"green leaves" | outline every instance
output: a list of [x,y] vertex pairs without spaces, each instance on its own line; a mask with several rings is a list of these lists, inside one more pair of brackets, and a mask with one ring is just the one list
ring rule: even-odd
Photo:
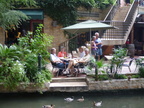
[[121,66],[121,64],[126,60],[123,58],[127,56],[127,49],[126,48],[118,47],[120,48],[116,48],[112,51],[114,52],[113,57],[111,60],[111,68],[112,66],[111,73],[113,70],[113,73],[117,74],[118,70],[121,69],[122,64]]
[[2,13],[3,18],[2,16],[1,18],[2,22],[1,21],[0,27],[1,27],[5,29],[7,28],[8,29],[12,29],[10,28],[14,27],[14,24],[17,28],[19,24],[21,24],[22,21],[25,21],[29,19],[25,14],[19,11],[13,10],[9,10],[9,11]]
[[[24,82],[26,85],[28,82],[32,82],[35,84],[40,86],[45,82],[50,81],[52,76],[51,72],[45,68],[45,66],[49,57],[49,54],[47,50],[48,48],[51,44],[53,37],[51,36],[47,36],[46,34],[42,33],[42,29],[43,25],[39,25],[33,36],[31,35],[33,34],[28,34],[27,36],[19,38],[19,45],[13,45],[9,47],[8,47],[4,45],[4,46],[0,44],[0,82],[3,82],[5,85],[5,87],[11,89],[11,90],[16,88],[16,87],[20,85],[21,82]],[[42,57],[41,61],[42,67],[40,72],[38,69],[38,54],[40,53]]]
[[[24,69],[24,65],[17,60],[18,61],[13,61],[13,60],[9,58],[5,60],[0,68],[1,72],[0,70],[0,75],[4,77],[0,77],[1,82],[4,83],[4,86],[9,89],[12,90],[16,88],[21,82],[29,82],[29,80],[26,76],[25,70]],[[24,84],[23,86],[25,86]]]
[[78,17],[77,11],[79,7],[82,7],[88,10],[89,12],[93,7],[98,8],[103,9],[112,4],[114,0],[35,0],[38,2],[38,6],[39,6],[44,9],[45,13],[49,16],[54,20],[57,21],[57,22],[65,27],[66,26],[72,25],[72,24],[76,23],[76,21]]
[[19,11],[13,10],[15,7],[16,6],[18,7],[19,4],[21,6],[19,7],[24,6],[29,6],[27,7],[32,6],[34,6],[36,2],[34,1],[36,0],[1,0],[0,3],[0,27],[2,27],[4,29],[10,29],[15,26],[18,27],[19,24],[23,21],[28,20],[28,17],[23,13]]

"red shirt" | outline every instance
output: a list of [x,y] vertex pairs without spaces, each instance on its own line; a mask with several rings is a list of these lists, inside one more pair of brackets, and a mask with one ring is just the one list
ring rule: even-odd
[[58,57],[66,57],[67,53],[66,55],[66,52],[61,52],[61,51],[58,53]]

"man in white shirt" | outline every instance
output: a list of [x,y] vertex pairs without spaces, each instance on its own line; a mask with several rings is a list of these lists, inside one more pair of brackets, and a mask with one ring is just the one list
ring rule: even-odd
[[51,49],[50,60],[52,64],[53,65],[57,66],[59,68],[65,68],[68,64],[68,63],[61,60],[60,59],[60,58],[56,56],[56,50],[57,49],[53,48]]

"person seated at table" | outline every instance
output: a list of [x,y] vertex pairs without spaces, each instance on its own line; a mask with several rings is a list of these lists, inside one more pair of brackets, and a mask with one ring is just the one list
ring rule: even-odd
[[85,52],[83,47],[82,46],[78,48],[78,57],[82,58],[83,57],[85,56]]
[[[89,51],[89,49],[87,47],[85,50],[85,56],[79,59],[73,59],[69,61],[68,67],[67,67],[65,72],[63,73],[69,73],[73,74],[74,66],[79,63],[88,63],[86,62],[90,61],[90,56],[91,58]],[[72,70],[71,71],[71,72],[68,71]]]
[[67,57],[67,53],[65,51],[65,47],[61,47],[61,51],[59,52],[58,53],[58,57]]
[[57,55],[56,57],[56,49],[54,48],[51,49],[50,59],[51,63],[59,68],[64,68],[68,66],[68,62],[65,62],[61,60],[60,59]]

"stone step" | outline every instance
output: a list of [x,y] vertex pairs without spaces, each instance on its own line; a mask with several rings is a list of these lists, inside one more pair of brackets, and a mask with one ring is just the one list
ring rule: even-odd
[[123,7],[118,10],[115,15],[113,19],[114,20],[124,21],[125,18],[128,12],[130,7],[126,6],[128,7]]
[[56,82],[54,83],[50,83],[49,87],[86,87],[87,85],[87,83],[85,82]]
[[52,78],[52,79],[51,83],[58,82],[85,82],[86,81],[86,77],[69,77],[65,78]]
[[50,83],[49,88],[51,91],[55,91],[68,92],[84,91],[87,91],[88,90],[88,86],[86,82],[56,82],[54,83]]

